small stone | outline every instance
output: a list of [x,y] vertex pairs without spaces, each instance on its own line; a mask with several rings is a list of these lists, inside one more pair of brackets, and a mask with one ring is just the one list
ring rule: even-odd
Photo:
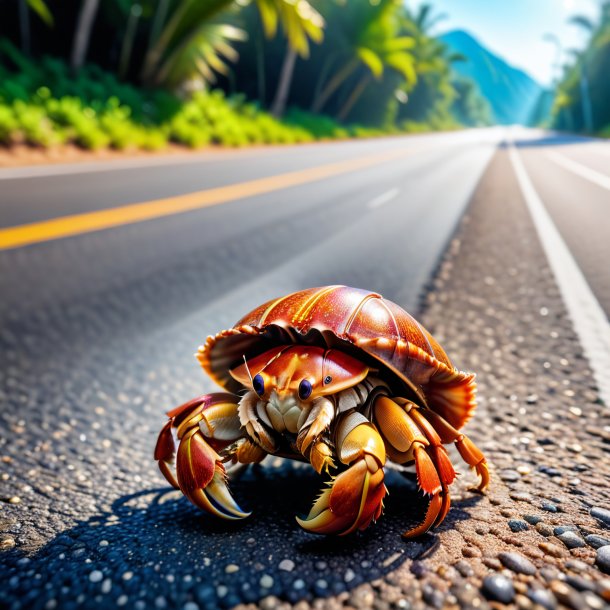
[[21,498],[17,496],[13,496],[9,498],[8,501],[11,504],[18,504],[21,502]]
[[344,581],[347,583],[351,582],[354,579],[356,575],[354,571],[350,568],[348,568],[345,572],[344,577]]
[[505,470],[500,472],[500,477],[503,481],[508,482],[515,482],[520,480],[520,475],[517,471],[513,470]]
[[190,602],[186,602],[183,607],[183,610],[199,610],[199,608],[198,604],[192,601],[188,601]]
[[578,591],[594,591],[596,587],[594,582],[588,579],[583,578],[578,576],[568,575],[565,582],[570,586]]
[[587,607],[581,595],[576,591],[563,582],[557,580],[550,582],[550,589],[560,603],[571,608],[574,610],[580,610]]
[[273,587],[274,581],[273,577],[267,574],[266,574],[261,577],[259,583],[262,588],[269,588]]
[[457,570],[463,577],[467,578],[474,575],[474,572],[472,568],[469,563],[463,560],[459,560],[454,566]]
[[101,588],[101,592],[105,594],[107,594],[111,591],[112,587],[112,581],[110,578],[106,578],[102,583]]
[[523,515],[523,519],[531,525],[535,526],[539,523],[543,521],[543,518],[537,515]]
[[225,568],[225,573],[229,574],[237,572],[240,569],[238,565],[234,564],[228,564]]
[[94,583],[96,583],[102,581],[103,577],[103,573],[99,570],[93,570],[89,575],[89,580]]
[[216,588],[216,594],[219,598],[223,598],[227,595],[228,591],[228,587],[224,585],[218,585]]
[[485,577],[483,581],[482,592],[488,599],[506,604],[511,603],[515,596],[515,590],[512,581],[508,578],[500,574],[492,574]]
[[517,472],[522,475],[526,475],[531,473],[531,469],[529,466],[523,465],[521,465],[516,468]]
[[284,559],[279,563],[278,568],[278,569],[283,571],[292,572],[295,567],[295,563],[292,560],[288,559]]
[[577,527],[572,525],[568,525],[564,526],[560,526],[554,527],[553,532],[555,536],[559,536],[561,534],[568,531],[577,532],[579,531]]
[[557,603],[555,598],[551,593],[544,589],[530,589],[527,594],[530,600],[535,604],[540,606],[546,610],[553,610],[557,607]]
[[539,544],[539,548],[545,553],[554,557],[562,557],[564,554],[564,550],[560,547],[554,544],[547,542],[543,542]]
[[532,575],[536,573],[536,568],[533,563],[521,554],[514,552],[505,552],[499,554],[498,557],[504,566],[514,572],[528,575]]
[[552,503],[547,501],[543,501],[541,504],[541,508],[546,511],[549,512],[556,513],[558,510],[556,505]]
[[610,545],[610,539],[594,534],[590,534],[585,537],[587,544],[595,549],[597,549],[603,546]]
[[587,572],[589,568],[589,564],[588,564],[583,561],[578,560],[574,559],[569,559],[571,560],[566,561],[565,566],[568,569],[573,571],[577,573],[583,573]]
[[514,533],[525,531],[529,528],[528,524],[524,521],[520,520],[512,519],[508,521],[508,524],[512,532],[516,532]]
[[14,539],[15,538],[13,538],[9,536],[5,536],[1,538],[0,539],[0,550],[6,550],[14,547],[16,543]]
[[610,545],[608,545],[597,548],[596,563],[600,570],[607,574],[610,574]]
[[610,510],[605,509],[600,507],[594,507],[590,509],[590,514],[595,518],[602,522],[606,526],[610,527]]
[[535,528],[540,534],[546,537],[552,536],[553,534],[553,528],[547,524],[541,522],[537,524],[536,524]]
[[565,531],[557,536],[566,546],[567,548],[571,549],[584,547],[585,543],[583,539],[573,531]]

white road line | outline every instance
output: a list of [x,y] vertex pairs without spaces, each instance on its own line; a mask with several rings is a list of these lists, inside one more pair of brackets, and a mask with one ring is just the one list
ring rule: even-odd
[[380,195],[368,202],[367,207],[373,209],[380,207],[385,204],[394,199],[400,192],[398,188],[394,188]]
[[508,152],[523,195],[531,214],[551,268],[554,274],[565,304],[593,373],[601,398],[606,405],[610,407],[610,323],[577,264],[561,236],[534,187],[526,171],[522,161],[515,147],[511,144]]
[[557,164],[577,175],[590,181],[610,191],[610,177],[594,170],[580,163],[574,161],[562,154],[552,151],[546,153],[548,158]]
[[605,144],[601,144],[603,145],[598,145],[590,148],[593,152],[606,156],[610,156],[610,148],[609,146]]

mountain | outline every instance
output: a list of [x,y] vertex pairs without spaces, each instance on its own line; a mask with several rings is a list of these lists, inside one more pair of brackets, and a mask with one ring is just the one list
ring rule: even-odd
[[467,32],[460,30],[455,30],[443,34],[440,38],[449,47],[449,51],[463,55],[468,61],[455,62],[453,67],[457,74],[471,79],[478,84],[480,92],[489,102],[497,123],[504,124],[518,123],[528,125],[534,120],[534,114],[545,89],[525,72],[510,65],[501,58],[488,50],[477,40]]

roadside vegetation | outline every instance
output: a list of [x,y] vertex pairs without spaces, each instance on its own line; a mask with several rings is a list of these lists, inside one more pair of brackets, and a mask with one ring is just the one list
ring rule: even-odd
[[171,142],[195,148],[211,144],[234,146],[269,143],[286,143],[456,128],[465,125],[484,125],[489,119],[484,105],[473,83],[455,78],[451,65],[465,58],[449,54],[445,46],[429,32],[441,18],[428,4],[411,14],[400,0],[255,0],[249,1],[213,0],[83,0],[66,4],[60,0],[19,0],[6,7],[0,27],[0,143],[6,146],[23,143],[44,148],[70,142],[87,149],[161,149]]
[[577,16],[570,19],[573,25],[586,31],[589,37],[589,42],[583,50],[568,50],[570,59],[564,67],[563,75],[558,84],[552,112],[552,123],[555,128],[610,137],[610,70],[610,1],[604,0],[601,4],[599,22],[594,22],[584,16]]

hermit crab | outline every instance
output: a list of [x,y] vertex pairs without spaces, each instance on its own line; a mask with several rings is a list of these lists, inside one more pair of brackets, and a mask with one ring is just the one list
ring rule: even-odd
[[[449,486],[457,476],[444,445],[454,442],[461,457],[480,477],[478,490],[483,491],[490,481],[484,454],[460,430],[474,413],[476,388],[474,375],[458,371],[432,336],[410,315],[394,303],[368,291],[342,286],[307,289],[267,302],[242,318],[234,327],[209,338],[196,354],[204,370],[228,392],[204,394],[169,412],[153,453],[165,478],[199,508],[228,520],[247,517],[228,491],[226,465],[260,463],[268,454],[309,462],[318,474],[326,474],[330,480],[300,525],[310,532],[342,535],[363,529],[381,516],[385,494],[384,469],[388,460],[401,465],[414,463],[419,490],[430,498],[423,522],[403,534],[410,539],[442,523],[450,507]],[[176,455],[173,428],[179,441]]]

